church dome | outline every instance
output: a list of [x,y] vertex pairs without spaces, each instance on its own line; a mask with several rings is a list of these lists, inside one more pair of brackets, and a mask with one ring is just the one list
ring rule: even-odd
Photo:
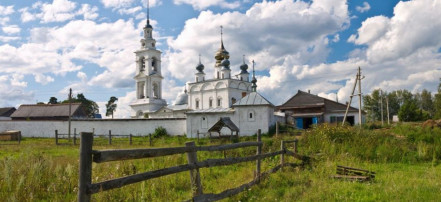
[[248,73],[247,71],[248,67],[249,66],[245,63],[240,66],[241,72],[241,74]]
[[226,58],[223,60],[222,59],[221,65],[226,68],[228,69],[230,65],[230,61]]
[[202,73],[204,69],[204,65],[200,63],[196,66],[196,69],[197,71]]
[[176,98],[174,106],[175,105],[183,105],[188,104],[188,94],[185,92],[183,93],[178,94],[177,98]]

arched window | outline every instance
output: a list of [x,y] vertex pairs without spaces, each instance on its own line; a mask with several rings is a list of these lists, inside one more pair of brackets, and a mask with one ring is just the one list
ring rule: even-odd
[[154,82],[153,87],[153,97],[155,98],[159,98],[159,88],[156,82],[155,84]]
[[248,110],[248,121],[253,122],[254,122],[256,118],[256,114],[255,114],[254,110]]
[[137,116],[139,118],[143,118],[143,112],[142,111],[138,111]]
[[138,60],[141,60],[139,61],[140,63],[140,70],[141,72],[145,70],[145,59],[146,58],[142,57]]
[[213,99],[211,96],[209,99],[209,107],[212,108],[213,106]]
[[196,109],[199,109],[199,99],[196,99],[195,104]]
[[152,70],[156,72],[157,70],[157,59],[156,58],[152,58]]
[[218,97],[220,98],[217,98],[217,107],[221,107],[222,103],[222,98]]

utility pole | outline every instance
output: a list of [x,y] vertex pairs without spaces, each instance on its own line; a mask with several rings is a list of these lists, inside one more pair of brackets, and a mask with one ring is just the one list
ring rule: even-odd
[[364,77],[362,79],[361,73],[361,69],[362,68],[358,67],[358,84],[359,90],[358,88],[359,94],[359,124],[361,129],[362,123],[362,98],[361,85],[361,81]]
[[381,118],[381,122],[382,126],[384,125],[383,110],[383,93],[381,89],[380,90],[380,106]]
[[68,127],[68,138],[70,142],[71,128],[71,106],[72,102],[71,104],[72,93],[72,89],[70,87],[69,92],[69,112]]
[[388,97],[386,94],[386,101],[387,113],[388,125],[390,125],[390,117],[389,110],[388,101]]
[[356,87],[358,81],[358,77],[359,77],[358,73],[357,73],[353,88],[352,93],[351,93],[349,102],[347,104],[347,108],[345,112],[344,118],[342,123],[342,127],[345,124],[348,112],[349,109],[352,101],[352,97],[353,98]]

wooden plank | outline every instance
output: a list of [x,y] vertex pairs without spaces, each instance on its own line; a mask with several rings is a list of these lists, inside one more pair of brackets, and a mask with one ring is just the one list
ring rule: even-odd
[[89,187],[91,183],[92,173],[92,152],[93,138],[93,134],[91,133],[82,132],[80,135],[81,136],[80,149],[79,175],[79,180],[78,201],[81,202],[85,202],[90,201],[91,195],[90,190],[87,188]]
[[[259,180],[255,179],[248,183],[246,183],[238,187],[230,189],[228,189],[218,194],[204,194],[193,198],[193,201],[197,202],[202,201],[215,201],[223,199],[237,194],[243,191],[248,189],[259,182]],[[268,176],[268,175],[277,171],[282,167],[281,165],[277,165],[277,166],[270,170],[263,173],[261,177],[263,178]]]
[[338,165],[337,164],[337,168],[341,168],[353,170],[362,171],[366,172],[373,173],[375,174],[376,173],[368,170],[356,168],[349,167]]
[[275,156],[280,154],[284,151],[275,151],[277,152],[268,153],[257,156],[240,157],[221,159],[208,159],[204,161],[198,162],[194,164],[189,164],[166,168],[128,176],[101,182],[90,185],[90,193],[95,193],[121,187],[126,185],[135,183],[150,179],[181,172],[187,171],[193,169],[208,167],[221,166],[230,165],[239,163],[243,162],[254,161],[258,159],[262,159]]
[[371,179],[367,176],[358,176],[342,175],[335,175],[330,177],[333,177],[331,178],[338,179],[348,180],[355,181],[367,181]]
[[264,144],[261,142],[242,142],[238,143],[228,144],[223,145],[207,146],[200,146],[196,147],[198,151],[220,151],[234,149],[246,147],[255,146],[261,146]]
[[303,161],[307,161],[306,162],[310,160],[310,157],[308,156],[300,155],[291,151],[290,151],[286,149],[285,150],[286,154],[293,156],[293,157]]
[[[256,170],[255,179],[258,183],[259,182],[261,173],[261,161],[260,159],[256,161]],[[257,134],[257,142],[261,142],[261,129],[258,129]],[[257,155],[261,155],[262,151],[262,146],[257,146],[256,156]]]
[[181,154],[192,151],[220,151],[239,148],[253,146],[258,146],[264,144],[261,142],[243,142],[237,143],[224,145],[208,146],[198,146],[194,148],[181,147],[159,148],[139,149],[117,150],[94,150],[93,161],[99,163],[111,161],[124,160],[145,158],[165,156],[170,155],[177,154]]
[[[203,194],[203,191],[200,176],[199,168],[195,168],[197,169],[191,169],[190,172],[190,178],[193,194],[193,196],[197,196]],[[188,164],[191,165],[197,165],[198,161],[197,159],[197,155],[196,151],[190,151],[192,152],[187,152],[187,156]],[[186,142],[186,147],[193,148],[195,148],[195,143],[193,142]]]
[[137,159],[144,158],[157,157],[178,154],[182,154],[191,151],[195,151],[195,148],[179,147],[172,147],[168,148],[160,148],[138,149],[116,150],[107,150],[93,151],[93,161],[98,163],[121,160]]

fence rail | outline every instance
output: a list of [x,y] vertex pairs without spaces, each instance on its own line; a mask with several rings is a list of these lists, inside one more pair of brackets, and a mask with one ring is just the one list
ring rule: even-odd
[[[262,142],[261,143],[260,129],[257,134],[257,142],[244,142],[224,145],[206,146],[196,146],[194,142],[187,142],[185,147],[162,148],[148,149],[112,150],[92,150],[93,140],[93,133],[81,133],[79,180],[79,184],[78,201],[90,201],[91,195],[99,192],[118,188],[135,183],[172,174],[188,171],[190,172],[190,180],[193,192],[193,198],[190,200],[199,201],[204,201],[219,200],[238,193],[259,182],[261,178],[273,172],[275,172],[286,165],[284,161],[284,155],[288,154],[302,160],[304,157],[296,153],[296,148],[293,153],[285,148],[286,143],[294,143],[294,147],[297,148],[297,140],[281,142],[281,150],[269,153],[261,154]],[[180,165],[118,178],[96,183],[91,183],[92,175],[92,162],[99,163],[111,161],[157,157],[176,154],[186,154],[187,156],[188,164]],[[230,165],[249,161],[256,161],[255,177],[253,181],[244,184],[236,188],[226,190],[218,194],[204,194],[201,182],[199,170],[201,168]],[[202,161],[198,161],[197,156],[197,151],[222,151],[239,148],[250,147],[257,146],[256,155],[241,157],[233,157],[221,159],[207,159]],[[268,171],[261,174],[260,168],[262,159],[276,156],[281,154],[281,164]]]
[[[131,134],[128,135],[112,134],[111,130],[109,130],[108,134],[104,135],[104,134],[101,135],[92,133],[94,137],[98,137],[107,138],[109,146],[113,144],[111,143],[115,140],[112,138],[117,137],[128,137],[129,144],[132,145],[133,143],[133,137],[135,137]],[[71,139],[71,138],[69,134],[62,134],[57,131],[59,130],[55,130],[55,143],[56,145],[60,145],[60,139],[67,139],[68,141],[69,144]],[[77,137],[76,128],[74,129],[73,138],[73,144],[76,145],[77,141]],[[149,141],[148,141],[150,146],[152,146],[152,138],[150,133],[148,136]]]

